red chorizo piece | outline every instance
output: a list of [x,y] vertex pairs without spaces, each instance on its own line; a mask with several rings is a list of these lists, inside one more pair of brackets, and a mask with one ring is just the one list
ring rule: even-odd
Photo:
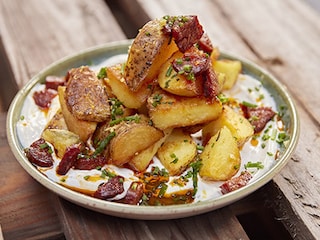
[[91,157],[86,157],[78,158],[74,164],[74,168],[76,169],[85,170],[97,169],[96,168],[104,166],[107,162],[107,159],[103,156],[89,156]]
[[198,43],[198,45],[199,49],[209,54],[209,56],[212,52],[214,48],[212,43],[209,37],[205,32],[200,39]]
[[123,203],[133,205],[138,205],[143,195],[143,183],[141,182],[132,182],[124,198],[116,202]]
[[66,81],[65,78],[66,77],[61,77],[49,75],[50,76],[47,76],[45,80],[46,88],[46,89],[50,89],[57,90],[58,88],[58,86],[64,86]]
[[210,61],[209,65],[210,67],[202,74],[203,82],[203,94],[206,98],[213,99],[219,94],[219,85],[217,76],[211,66],[212,65]]
[[235,177],[225,182],[220,186],[222,194],[225,194],[236,190],[247,185],[249,181],[252,177],[251,173],[247,171],[243,171],[238,177]]
[[110,115],[110,108],[108,100],[108,96],[104,85],[102,80],[98,79],[95,73],[86,66],[81,67],[72,69],[68,72],[67,76],[66,97],[67,105],[71,113],[77,118],[81,120],[97,122],[102,122],[108,119]]
[[53,98],[57,96],[57,92],[51,89],[46,89],[42,91],[38,91],[34,92],[33,97],[34,100],[36,105],[43,109],[45,109],[49,108],[53,99]]
[[25,149],[24,151],[26,155],[26,156],[31,163],[41,167],[49,167],[53,166],[52,150],[50,146],[48,145],[44,139],[40,138],[31,144],[30,147]]
[[56,170],[57,174],[61,175],[65,175],[73,166],[76,161],[78,156],[81,152],[81,150],[82,144],[80,143],[78,144],[74,144],[67,148],[65,153],[58,165]]
[[210,59],[208,55],[202,51],[201,51],[195,47],[193,47],[184,53],[184,54],[182,58],[175,59],[172,64],[173,67],[176,72],[181,73],[186,75],[187,79],[191,80],[195,80],[190,77],[194,76],[198,76],[209,68]]
[[[211,61],[209,55],[201,50],[193,46],[188,50],[184,54],[182,58],[175,59],[172,64],[174,70],[180,74],[184,74],[188,80],[193,81],[202,81],[200,85],[201,85],[202,93],[206,98],[213,99],[219,92],[219,87],[218,80],[214,71],[213,70]],[[200,78],[197,76],[201,76]]]
[[271,108],[272,107],[249,107],[242,104],[241,103],[241,108],[245,116],[253,126],[254,128],[254,133],[257,133],[263,130],[268,121],[269,121],[274,117],[275,113]]
[[165,18],[167,22],[163,29],[163,32],[173,37],[176,44],[181,52],[185,52],[186,51],[196,43],[197,43],[202,36],[204,32],[202,27],[198,20],[197,16],[191,16],[193,15],[189,16],[166,16]]
[[105,200],[112,198],[116,196],[124,191],[123,182],[124,182],[124,178],[121,176],[117,176],[110,178],[108,181],[98,186],[98,189],[95,191],[94,196],[94,197]]

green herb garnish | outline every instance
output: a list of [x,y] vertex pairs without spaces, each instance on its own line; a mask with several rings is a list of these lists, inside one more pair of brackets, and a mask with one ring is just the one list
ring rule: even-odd
[[106,68],[104,67],[102,68],[101,68],[97,76],[99,78],[97,79],[102,79],[107,77],[107,75]]
[[253,108],[257,107],[257,105],[246,101],[243,101],[242,104],[243,105],[247,107],[252,107]]
[[96,148],[93,154],[94,157],[100,154],[105,148],[109,143],[111,140],[116,134],[114,131],[112,132],[110,132],[108,136],[100,142],[99,146]]
[[192,173],[193,187],[194,188],[193,195],[194,196],[196,195],[198,188],[198,173],[200,170],[200,169],[202,166],[203,165],[201,160],[197,160],[199,161],[192,162],[190,165],[192,169]]
[[249,161],[248,163],[244,165],[245,169],[252,168],[262,169],[264,168],[264,164],[263,166],[262,162],[251,162]]

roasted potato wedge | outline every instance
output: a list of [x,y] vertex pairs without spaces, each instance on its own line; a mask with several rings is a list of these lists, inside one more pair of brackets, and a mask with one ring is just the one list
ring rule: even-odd
[[128,164],[133,170],[140,172],[144,171],[148,166],[160,147],[164,142],[168,136],[169,136],[172,131],[172,129],[168,129],[164,130],[164,136],[154,144],[146,149],[142,151],[133,157]]
[[163,19],[158,19],[147,22],[141,29],[138,34],[134,40],[129,50],[128,58],[126,63],[125,70],[125,79],[128,86],[131,90],[136,92],[143,85],[147,84],[155,79],[158,73],[161,66],[172,54],[178,50],[178,48],[175,43],[170,36],[163,33],[162,29],[166,21]]
[[146,85],[141,87],[135,92],[128,88],[128,86],[125,81],[122,71],[122,64],[117,64],[106,69],[108,78],[104,79],[107,86],[111,88],[112,92],[126,107],[131,108],[137,109],[141,107],[146,101],[147,97],[151,94],[151,87],[150,87]]
[[159,71],[158,80],[159,86],[164,90],[173,94],[181,96],[193,97],[201,95],[203,93],[202,80],[188,80],[185,75],[181,74],[179,74],[174,70],[172,66],[172,62],[176,59],[182,58],[183,57],[183,53],[179,52],[177,52],[172,55],[172,57],[167,60],[162,66]]
[[59,101],[61,106],[61,110],[65,120],[68,130],[78,135],[83,142],[86,142],[89,138],[94,132],[96,128],[97,124],[97,122],[93,122],[81,120],[77,119],[68,109],[65,98],[65,91],[66,87],[60,86],[58,88]]
[[61,108],[55,113],[55,114],[52,118],[47,124],[44,130],[47,129],[63,129],[67,130],[68,128],[65,121],[64,117],[62,113]]
[[243,145],[254,133],[254,131],[253,127],[247,119],[239,113],[238,113],[228,106],[224,106],[223,109],[222,113],[219,118],[211,122],[203,127],[202,131],[202,135],[204,143],[208,142],[210,138],[214,135],[224,126],[228,127],[231,132],[232,135],[236,140],[239,147]]
[[77,68],[73,68],[68,71],[66,81],[67,81],[65,93],[65,98],[67,106],[72,115],[80,120],[98,122],[102,122],[107,120],[110,116],[110,107],[108,103],[108,97],[107,92],[102,80],[97,77],[96,73],[87,66],[82,66]]
[[224,181],[229,179],[237,173],[239,169],[241,161],[240,152],[236,141],[228,128],[224,126],[215,135],[211,137],[209,141],[205,146],[203,151],[200,155],[200,159],[202,160],[202,166],[199,172],[200,176],[206,179],[216,181]]
[[220,101],[216,99],[214,100],[209,100],[203,97],[183,97],[171,94],[164,91],[160,89],[156,91],[148,98],[147,102],[147,106],[149,110],[149,114],[151,119],[156,127],[163,130],[167,128],[182,127],[191,126],[195,125],[209,122],[214,120],[218,118],[222,111],[222,105]]
[[76,134],[70,131],[63,129],[47,129],[43,131],[42,136],[43,139],[52,144],[57,151],[57,157],[62,158],[67,148],[68,147],[74,144],[80,143],[81,142],[80,137]]
[[111,163],[117,166],[121,166],[124,164],[129,162],[133,157],[154,144],[158,141],[164,136],[163,132],[157,129],[142,121],[138,123],[134,122],[123,122],[118,125],[115,129],[115,136],[110,142],[109,148],[110,156],[110,163]]
[[234,60],[224,59],[219,60],[213,61],[213,66],[214,70],[218,73],[224,73],[225,75],[225,80],[223,86],[223,88],[224,90],[231,89],[237,80],[238,76],[242,69],[242,65],[240,61]]
[[170,175],[178,175],[182,173],[188,166],[190,162],[194,159],[197,153],[197,148],[196,144],[190,135],[186,134],[182,129],[174,129],[159,149],[157,155],[159,159],[163,165],[168,171]]

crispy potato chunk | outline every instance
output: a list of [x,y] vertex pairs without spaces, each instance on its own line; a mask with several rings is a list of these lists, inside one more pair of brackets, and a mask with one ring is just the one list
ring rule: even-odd
[[181,74],[179,74],[174,70],[172,66],[172,62],[176,59],[182,58],[183,54],[184,53],[178,52],[176,52],[175,54],[164,63],[160,69],[158,80],[159,86],[164,90],[173,94],[181,96],[193,97],[201,95],[203,93],[202,80],[198,80],[197,78],[194,80],[188,80],[185,75]]
[[126,107],[131,108],[137,109],[141,107],[146,101],[147,97],[151,94],[151,89],[150,87],[146,85],[141,87],[140,89],[135,92],[128,88],[128,86],[125,81],[122,71],[122,67],[121,63],[116,65],[106,68],[108,78],[105,79],[105,81],[106,85],[110,87],[113,93]]
[[182,127],[191,126],[195,125],[209,122],[214,120],[218,118],[222,111],[222,105],[220,101],[216,99],[214,100],[208,100],[203,97],[182,97],[171,94],[166,92],[162,90],[157,90],[148,98],[147,102],[147,106],[149,110],[149,114],[151,119],[156,127],[163,130],[167,128]]
[[74,116],[80,120],[100,122],[107,120],[110,115],[110,107],[108,103],[108,96],[104,85],[102,80],[98,79],[95,73],[86,66],[80,66],[82,67],[70,69],[67,76],[67,84],[65,93],[65,97],[67,105],[69,110]]
[[125,71],[125,79],[129,88],[133,91],[137,91],[141,86],[147,84],[155,79],[158,73],[161,66],[174,52],[178,50],[176,45],[169,35],[165,35],[162,30],[165,23],[164,19],[158,19],[147,22],[140,30],[138,34],[134,40],[130,48],[126,64]]
[[52,118],[47,124],[44,130],[47,129],[63,129],[67,130],[68,128],[65,121],[64,117],[62,113],[61,108],[55,113],[55,114]]
[[219,60],[213,61],[213,66],[214,70],[218,73],[224,73],[225,75],[225,79],[223,87],[225,90],[232,88],[236,81],[238,77],[238,76],[242,69],[242,65],[241,62],[236,60],[222,59],[223,60]]
[[163,137],[154,144],[133,157],[128,164],[133,170],[140,172],[144,171],[148,166],[160,147],[164,142],[170,134],[172,131],[172,129],[168,129],[164,130],[164,137]]
[[68,126],[68,130],[78,135],[83,142],[86,142],[89,138],[94,132],[96,128],[97,124],[97,122],[92,122],[88,121],[80,120],[73,115],[68,109],[65,97],[65,91],[66,87],[59,86],[58,88],[58,92],[61,109],[63,115],[67,126]]
[[243,145],[254,133],[254,131],[253,127],[247,119],[239,113],[235,112],[232,108],[228,106],[224,106],[221,116],[217,119],[211,122],[205,126],[203,127],[202,134],[203,140],[205,143],[214,135],[224,126],[228,127],[231,132],[232,135],[236,140],[239,147]]
[[163,165],[168,171],[170,175],[178,175],[182,173],[188,166],[190,162],[194,159],[197,153],[197,148],[196,144],[190,135],[186,134],[182,129],[174,129],[167,139],[165,141],[163,145],[158,149],[157,155],[159,159]]
[[141,152],[151,146],[158,141],[164,136],[163,132],[151,126],[143,121],[138,123],[133,121],[131,122],[122,122],[116,127],[115,131],[116,135],[110,142],[109,148],[110,156],[110,163],[119,166],[129,162],[133,157]]
[[46,129],[42,134],[42,138],[48,142],[52,144],[57,151],[57,156],[61,158],[62,158],[68,146],[69,147],[70,146],[81,142],[80,137],[76,134],[70,131],[63,129]]
[[224,126],[221,130],[214,135],[205,146],[203,151],[200,155],[200,160],[201,158],[203,164],[199,172],[200,176],[204,178],[209,180],[220,181],[224,181],[229,179],[233,176],[238,172],[241,161],[240,155],[240,151],[237,145],[236,141],[228,128]]

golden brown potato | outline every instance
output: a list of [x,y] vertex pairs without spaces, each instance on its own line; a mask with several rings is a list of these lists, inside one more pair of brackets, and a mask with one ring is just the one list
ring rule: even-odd
[[171,94],[166,92],[162,90],[157,90],[148,98],[147,102],[147,106],[149,110],[149,114],[151,119],[156,127],[163,130],[167,128],[182,127],[191,126],[195,125],[209,122],[214,120],[218,118],[222,111],[222,105],[220,101],[216,99],[214,100],[209,100],[203,97],[182,97]]
[[141,28],[138,34],[134,40],[129,50],[128,58],[126,63],[125,70],[125,79],[129,88],[133,91],[137,91],[142,85],[145,85],[154,80],[158,74],[159,70],[161,66],[174,52],[178,50],[177,46],[170,36],[166,35],[162,32],[162,28],[166,22],[164,19],[157,19],[148,22]]
[[93,122],[81,120],[78,119],[74,116],[71,113],[68,109],[65,98],[65,87],[59,86],[58,88],[59,102],[60,100],[61,110],[63,115],[67,126],[68,126],[68,130],[78,135],[83,142],[86,142],[89,138],[94,132],[96,128],[97,124],[96,122]]
[[167,139],[165,141],[163,145],[158,149],[157,155],[159,159],[163,165],[168,171],[170,175],[178,175],[182,173],[188,166],[191,161],[193,161],[197,153],[197,146],[191,136],[187,134],[181,129],[174,129]]
[[63,129],[67,130],[68,128],[67,126],[63,115],[61,109],[59,109],[52,118],[47,124],[44,130],[47,129]]
[[160,147],[164,142],[168,136],[169,136],[172,131],[172,129],[167,129],[165,130],[164,131],[164,137],[163,137],[154,144],[146,149],[142,151],[133,157],[128,164],[133,170],[140,172],[144,171],[148,166]]
[[101,122],[105,121],[109,118],[110,114],[110,107],[108,103],[108,97],[105,86],[102,80],[98,78],[95,72],[91,70],[88,66],[81,66],[81,67],[70,69],[68,72],[66,81],[67,81],[65,93],[66,104],[67,104],[69,110],[72,114],[74,116],[80,120],[97,122]]
[[239,113],[235,112],[232,108],[228,106],[224,106],[222,113],[219,118],[211,122],[203,127],[202,132],[203,140],[205,144],[213,135],[214,135],[224,126],[228,127],[231,132],[233,136],[236,140],[239,147],[243,145],[254,133],[254,130],[252,126],[248,120],[243,116]]
[[215,135],[211,137],[209,141],[205,146],[203,151],[200,155],[200,159],[202,160],[202,166],[199,172],[200,176],[205,179],[217,181],[224,181],[229,179],[237,173],[239,169],[241,161],[240,152],[236,141],[228,128],[224,126]]
[[145,85],[141,87],[135,92],[134,92],[130,89],[128,87],[123,76],[122,68],[122,64],[117,64],[117,65],[109,67],[108,66],[106,70],[107,72],[108,78],[104,79],[107,86],[111,88],[112,92],[126,107],[131,108],[137,109],[141,107],[146,101],[147,97],[151,94],[151,87]]
[[138,123],[133,121],[129,122],[122,122],[115,127],[115,136],[110,142],[109,148],[110,156],[110,163],[115,165],[120,166],[130,161],[134,156],[138,154],[142,151],[151,146],[158,141],[164,136],[163,132],[151,126],[143,121]]
[[223,87],[223,89],[230,89],[235,83],[238,77],[238,76],[242,69],[242,65],[240,61],[235,60],[221,59],[223,60],[219,60],[213,61],[213,66],[214,70],[218,73],[224,73],[225,75],[225,81]]
[[67,148],[68,147],[74,144],[80,143],[81,142],[80,137],[76,134],[70,131],[63,129],[47,129],[43,131],[42,136],[43,139],[52,144],[57,152],[57,156],[61,158],[62,158]]
[[177,52],[173,54],[171,58],[170,58],[164,63],[160,69],[158,79],[159,86],[164,90],[173,94],[181,96],[193,97],[201,95],[203,93],[202,84],[202,80],[193,80],[195,81],[188,80],[184,74],[179,74],[174,70],[172,66],[172,62],[176,59],[182,58],[183,57],[183,53],[179,52]]

